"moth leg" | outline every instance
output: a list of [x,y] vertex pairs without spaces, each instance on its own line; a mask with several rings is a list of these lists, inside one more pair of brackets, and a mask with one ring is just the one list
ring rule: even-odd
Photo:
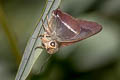
[[41,38],[45,36],[43,34],[39,34],[41,35],[36,36]]
[[46,37],[52,37],[50,35],[46,35],[46,36],[42,34],[40,35],[36,36],[41,38],[45,36]]
[[44,49],[44,47],[42,46],[37,46],[35,49],[35,50],[41,48],[39,49]]
[[50,32],[52,31],[50,26],[49,25],[49,20],[47,15],[47,22],[48,28]]
[[43,28],[45,31],[46,32],[49,34],[50,34],[50,30],[45,26],[43,19],[42,20],[42,24]]
[[44,30],[46,31],[47,30],[44,24],[43,18],[42,20],[42,25]]

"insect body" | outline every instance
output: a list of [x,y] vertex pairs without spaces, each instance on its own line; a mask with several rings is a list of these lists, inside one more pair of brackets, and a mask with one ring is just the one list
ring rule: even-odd
[[100,25],[95,22],[88,21],[76,19],[71,16],[70,15],[66,13],[61,11],[62,10],[57,9],[52,12],[52,15],[49,22],[48,17],[47,19],[48,27],[44,27],[46,26],[43,24],[45,31],[42,37],[41,37],[43,48],[45,48],[49,54],[53,54],[61,47],[67,46],[79,41],[80,41],[93,35],[101,31],[102,28],[101,25]]

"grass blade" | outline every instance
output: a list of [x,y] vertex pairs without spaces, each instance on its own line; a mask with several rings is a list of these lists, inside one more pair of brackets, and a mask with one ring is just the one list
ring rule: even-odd
[[51,13],[54,9],[58,8],[58,7],[60,4],[61,0],[47,0],[46,3],[45,9],[43,9],[43,14],[41,16],[39,23],[38,23],[36,28],[32,36],[29,40],[23,55],[21,63],[15,79],[16,80],[25,80],[29,74],[34,64],[37,59],[42,53],[42,49],[36,50],[35,51],[36,46],[41,45],[41,41],[38,37],[37,39],[38,33],[39,35],[42,31],[43,33],[42,27],[41,29],[42,23],[41,19],[43,19],[45,22],[46,24],[46,16],[47,14],[49,18],[51,14]]

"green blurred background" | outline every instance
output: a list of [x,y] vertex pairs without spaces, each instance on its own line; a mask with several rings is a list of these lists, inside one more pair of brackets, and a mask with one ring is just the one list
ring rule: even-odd
[[[64,11],[77,18],[87,20],[94,21],[102,25],[103,26],[103,30],[101,32],[94,36],[82,41],[67,47],[62,48],[57,54],[53,55],[51,59],[48,62],[48,64],[44,70],[40,73],[39,66],[39,58],[35,65],[31,74],[28,78],[28,80],[120,80],[120,49],[119,51],[120,43],[120,36],[119,38],[120,30],[120,0],[62,0],[62,2],[60,6],[61,10]],[[42,10],[45,4],[45,0],[0,0],[0,80],[14,80],[19,64],[21,58],[25,48],[28,40],[34,31],[41,14],[41,10]]]

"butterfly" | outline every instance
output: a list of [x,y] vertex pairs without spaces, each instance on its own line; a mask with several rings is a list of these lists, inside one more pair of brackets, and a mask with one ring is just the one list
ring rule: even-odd
[[102,26],[99,24],[95,22],[83,20],[77,19],[66,13],[61,11],[60,9],[55,9],[57,10],[53,10],[52,13],[50,20],[49,21],[47,16],[47,27],[43,23],[43,25],[45,32],[41,36],[42,46],[39,46],[46,49],[49,54],[53,54],[59,50],[59,48],[71,45],[72,44],[78,42],[91,36],[101,31],[102,30]]

